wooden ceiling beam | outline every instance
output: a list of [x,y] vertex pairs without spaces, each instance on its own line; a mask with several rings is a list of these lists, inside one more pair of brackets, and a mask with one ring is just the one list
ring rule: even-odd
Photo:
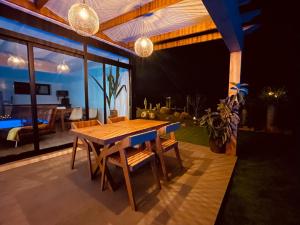
[[18,0],[6,0],[9,2],[19,6],[27,9],[33,12],[40,14],[49,18],[65,24],[67,24],[65,20],[54,13],[48,9],[49,8],[44,7],[40,9],[38,9],[34,3],[28,1]]
[[[198,24],[187,27],[181,28],[181,29],[170,32],[155,36],[150,37],[153,43],[161,42],[164,41],[177,38],[186,36],[194,34],[212,30],[216,29],[216,26],[210,17],[208,18],[207,18],[202,22]],[[131,42],[128,44],[130,48],[134,46],[134,42]]]
[[[213,33],[202,35],[197,36],[195,37],[187,38],[175,41],[165,42],[167,43],[158,44],[154,45],[154,50],[160,50],[170,48],[183,46],[192,44],[210,41],[214,40],[223,39],[221,33],[219,32],[213,32]],[[249,33],[259,28],[259,25],[255,24],[253,24],[251,25],[245,26],[241,29],[243,29],[243,32]]]
[[44,6],[49,0],[34,0],[35,6],[39,9],[43,8]]
[[[57,21],[61,23],[65,24],[69,26],[69,23],[63,18],[57,15],[47,8],[45,7],[40,8],[42,9],[38,9],[34,3],[28,1],[18,0],[6,0],[9,2],[27,9],[36,13],[40,14],[49,18]],[[98,32],[95,36],[112,43],[123,47],[128,48],[128,45],[126,44],[113,41],[113,40],[103,33],[102,32]]]
[[100,31],[103,31],[119,25],[147,14],[152,13],[166,7],[177,3],[183,0],[154,0],[136,9],[123,14],[105,22],[101,24],[100,25]]
[[219,32],[215,32],[213,33],[202,35],[195,37],[188,38],[176,41],[173,41],[165,43],[154,45],[154,49],[155,51],[165,49],[177,47],[193,44],[210,41],[215,40],[222,39],[222,37],[220,33]]

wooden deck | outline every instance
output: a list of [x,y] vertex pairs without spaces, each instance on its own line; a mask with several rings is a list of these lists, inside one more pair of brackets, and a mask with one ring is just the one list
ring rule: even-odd
[[138,206],[138,212],[133,212],[128,204],[127,195],[120,171],[113,167],[112,175],[121,186],[116,192],[105,191],[101,192],[99,179],[91,181],[87,170],[86,155],[84,151],[79,151],[74,170],[70,170],[69,166],[70,158],[70,149],[37,158],[0,166],[0,207],[1,211],[0,218],[0,224],[17,224],[28,225],[81,224],[89,225],[96,224],[122,225],[127,224],[154,224],[158,225],[165,224],[191,225],[196,224],[210,225],[214,224],[237,158],[213,153],[206,147],[185,143],[179,143],[185,171],[180,171],[174,155],[170,153],[166,160],[172,180],[168,183],[163,182],[161,191],[157,192],[153,178],[145,168],[133,174],[133,184]]

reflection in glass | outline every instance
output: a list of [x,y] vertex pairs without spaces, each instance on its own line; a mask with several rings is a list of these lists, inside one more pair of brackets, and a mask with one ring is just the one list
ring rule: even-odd
[[52,147],[70,143],[74,140],[69,131],[71,122],[85,119],[85,108],[84,85],[83,59],[64,54],[51,51],[39,48],[34,48],[34,55],[35,77],[36,83],[43,86],[48,85],[50,88],[50,93],[42,94],[37,94],[37,105],[38,119],[47,121],[47,125],[39,125],[40,141],[40,149]]
[[32,112],[30,92],[27,51],[26,45],[10,41],[0,39],[0,115],[0,157],[2,157],[13,154],[19,154],[23,152],[31,151],[34,149],[33,144],[33,133]]
[[0,16],[0,27],[8,30],[15,31],[25,34],[32,37],[37,38],[51,42],[55,43],[59,43],[60,45],[65,46],[79,50],[83,50],[83,46],[82,43],[77,42],[73,40],[60,36],[54,34],[34,27],[21,23],[17,21],[13,20]]
[[124,63],[129,64],[129,59],[123,56],[118,55],[108,51],[106,51],[102,49],[97,48],[89,45],[87,50],[88,50],[89,53],[100,56],[107,58]]
[[104,123],[104,99],[103,78],[103,64],[101,63],[96,62],[92,61],[88,61],[88,85],[89,107],[89,118],[92,119],[97,119],[103,123]]
[[108,101],[107,102],[107,114],[108,116],[112,116],[117,114],[119,116],[125,116],[129,117],[129,74],[128,69],[123,68],[110,65],[106,65],[106,93]]

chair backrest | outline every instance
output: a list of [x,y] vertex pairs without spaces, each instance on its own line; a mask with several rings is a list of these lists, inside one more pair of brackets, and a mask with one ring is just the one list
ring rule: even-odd
[[39,106],[37,109],[37,115],[38,119],[43,121],[43,123],[47,122],[47,128],[52,129],[50,130],[55,131],[55,121],[57,109],[54,107],[43,106]]
[[100,121],[96,120],[89,120],[85,121],[81,121],[73,122],[71,124],[72,129],[82,128],[87,127],[96,126],[100,126],[103,124]]
[[180,122],[175,122],[177,123],[174,123],[167,125],[163,127],[159,130],[159,133],[162,135],[174,132],[178,129],[180,128]]
[[136,145],[142,144],[146,142],[149,142],[156,139],[157,135],[157,131],[155,130],[151,130],[153,131],[150,131],[134,135],[131,136],[124,139],[122,142],[123,147],[132,147]]
[[116,117],[108,117],[107,122],[108,124],[115,123],[128,120],[129,119],[125,116],[120,116]]
[[89,108],[89,119],[93,119],[97,118],[98,110],[94,108]]
[[81,107],[76,107],[78,108],[73,108],[71,114],[69,118],[69,120],[74,120],[72,121],[77,120],[81,120],[83,116],[83,112]]

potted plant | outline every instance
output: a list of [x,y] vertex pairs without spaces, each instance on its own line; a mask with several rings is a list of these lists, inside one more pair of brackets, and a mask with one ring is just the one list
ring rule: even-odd
[[[120,83],[120,68],[118,67],[116,67],[116,76],[114,77],[112,73],[112,67],[111,65],[109,75],[107,76],[108,86],[108,93],[109,94],[105,93],[106,100],[110,110],[110,116],[113,117],[118,115],[118,112],[116,108],[116,100],[120,94],[123,89],[127,92],[127,90],[126,85],[123,84],[122,86]],[[104,88],[102,86],[97,80],[94,76],[88,76],[90,77],[94,80],[101,90],[104,92]]]
[[239,121],[239,109],[241,105],[245,104],[244,96],[248,94],[247,84],[231,83],[233,86],[231,89],[236,91],[236,93],[224,99],[220,100],[220,102],[217,106],[217,111],[213,112],[209,109],[207,109],[205,114],[200,118],[200,126],[206,127],[209,137],[209,144],[212,151],[219,153],[224,153],[226,149],[226,144],[228,144],[232,139],[237,137],[237,133]]
[[266,126],[266,131],[269,132],[274,132],[279,129],[276,127],[276,123],[275,121],[277,108],[278,104],[283,102],[287,100],[287,95],[286,91],[284,87],[278,88],[265,87],[262,91],[260,97],[267,105]]

